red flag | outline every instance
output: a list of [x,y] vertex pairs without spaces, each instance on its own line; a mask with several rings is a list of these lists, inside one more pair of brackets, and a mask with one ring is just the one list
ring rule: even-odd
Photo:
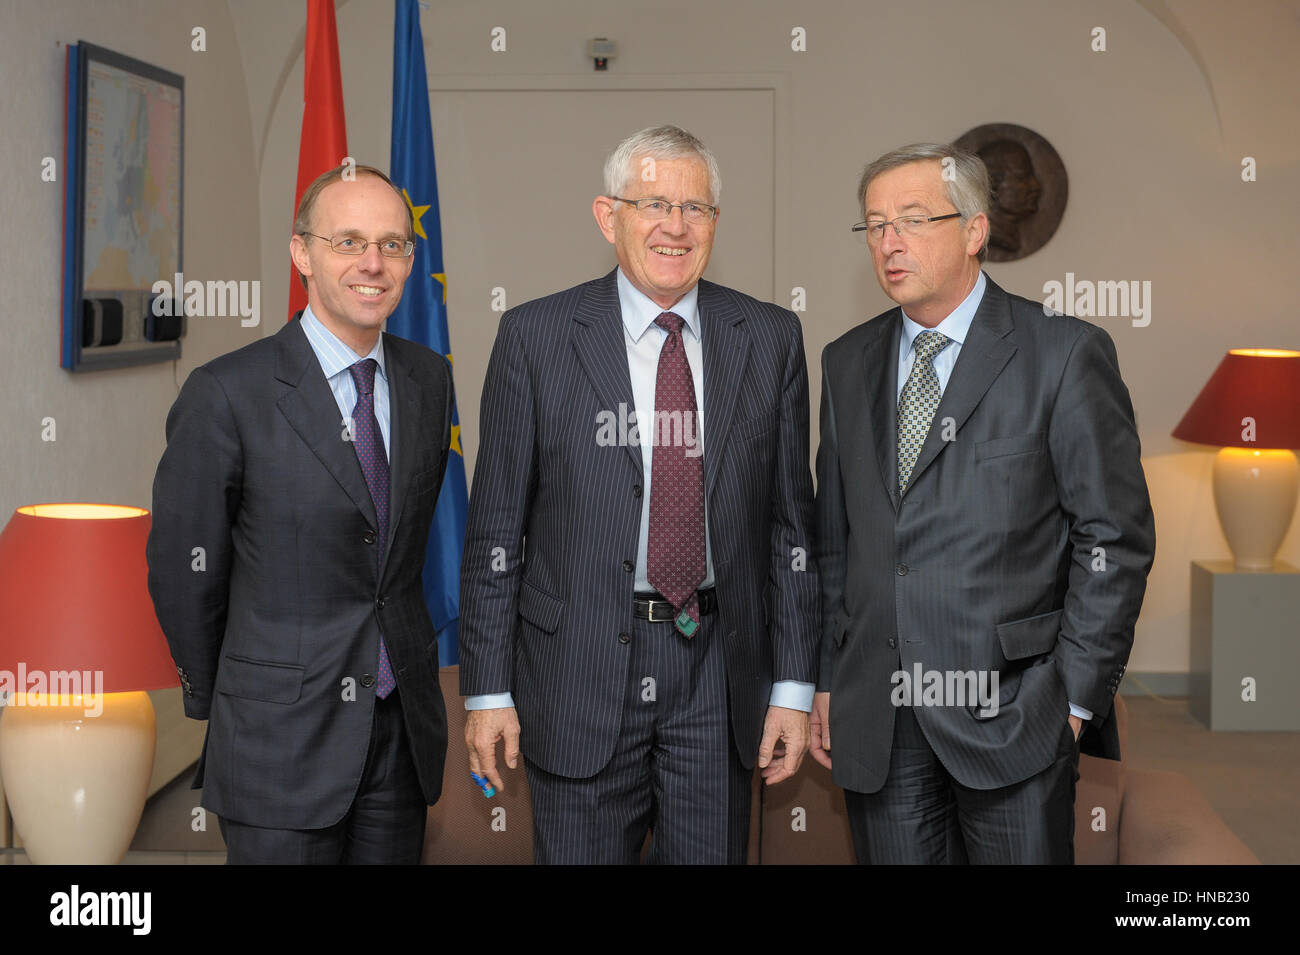
[[[307,0],[304,87],[304,108],[301,132],[294,214],[306,188],[320,174],[339,165],[347,154],[344,110],[335,16],[334,0]],[[291,265],[289,318],[307,306],[307,296],[296,269]]]

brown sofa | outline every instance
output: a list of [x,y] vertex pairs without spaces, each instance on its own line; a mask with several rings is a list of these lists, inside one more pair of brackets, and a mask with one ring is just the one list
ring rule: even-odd
[[[1082,756],[1076,796],[1076,864],[1258,864],[1255,855],[1232,833],[1187,778],[1177,773],[1130,770],[1125,763]],[[449,747],[442,799],[430,810],[422,861],[432,864],[527,864],[532,862],[532,830],[529,794],[523,767],[505,772],[506,790],[486,800],[469,778],[468,760],[463,741],[465,714],[458,686],[458,667],[442,669],[442,688],[447,700]],[[807,758],[796,778],[768,790],[755,780],[749,862],[765,864],[850,864],[855,860],[841,791],[831,783],[829,771]],[[1128,719],[1122,696],[1115,699],[1122,751],[1128,752]]]

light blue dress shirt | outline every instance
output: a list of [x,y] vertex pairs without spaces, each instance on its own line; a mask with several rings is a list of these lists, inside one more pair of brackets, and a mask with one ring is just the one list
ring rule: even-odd
[[[940,387],[940,395],[944,392],[987,285],[985,274],[981,271],[973,288],[966,298],[933,329],[953,341],[934,357],[934,364]],[[896,397],[899,397],[912,368],[914,358],[913,345],[916,337],[927,328],[912,320],[902,309],[902,335],[900,335]],[[1069,703],[1070,713],[1086,721],[1092,718],[1093,712],[1073,703]]]
[[326,328],[308,306],[303,312],[300,322],[334,396],[340,412],[340,433],[349,423],[357,401],[357,390],[349,369],[353,364],[373,357],[378,363],[374,384],[374,411],[382,436],[387,457],[391,463],[389,392],[383,347],[382,334],[368,355],[361,357]]
[[[617,284],[638,432],[642,436],[643,490],[634,582],[636,592],[652,592],[656,589],[648,582],[648,553],[653,447],[648,443],[653,432],[653,415],[659,355],[669,333],[654,323],[663,311],[671,311],[684,319],[682,337],[694,384],[697,413],[696,435],[702,453],[704,448],[704,398],[702,325],[698,310],[698,284],[668,309],[664,309],[635,287],[619,268],[617,275]],[[769,701],[771,705],[810,712],[815,684],[795,681],[779,681],[773,684]],[[514,706],[512,696],[507,693],[466,698],[466,708],[471,710]],[[706,576],[699,589],[712,587],[715,581],[708,527],[707,500],[705,511],[706,543]]]

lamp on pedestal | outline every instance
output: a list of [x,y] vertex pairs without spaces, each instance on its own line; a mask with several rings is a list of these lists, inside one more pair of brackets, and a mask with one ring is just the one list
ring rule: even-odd
[[120,863],[139,823],[152,770],[156,738],[154,709],[145,691],[178,686],[178,677],[147,590],[146,543],[151,523],[149,512],[141,508],[87,504],[45,504],[17,508],[0,537],[0,689],[7,701],[0,711],[0,777],[27,854],[34,863]]
[[1232,551],[1238,571],[1269,571],[1289,527],[1296,504],[1300,473],[1294,449],[1300,447],[1300,350],[1248,348],[1230,350],[1173,432],[1175,438],[1221,447],[1214,465],[1214,494],[1219,521]]

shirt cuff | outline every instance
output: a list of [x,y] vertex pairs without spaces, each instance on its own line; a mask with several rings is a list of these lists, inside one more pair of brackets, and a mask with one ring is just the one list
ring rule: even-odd
[[788,680],[775,682],[772,687],[769,704],[805,712],[811,712],[815,688],[815,684],[797,681]]
[[1073,703],[1069,703],[1070,714],[1080,718],[1086,722],[1091,720],[1094,714],[1089,710]]
[[465,702],[466,710],[476,710],[506,708],[513,708],[515,704],[511,694],[507,693],[467,696]]

